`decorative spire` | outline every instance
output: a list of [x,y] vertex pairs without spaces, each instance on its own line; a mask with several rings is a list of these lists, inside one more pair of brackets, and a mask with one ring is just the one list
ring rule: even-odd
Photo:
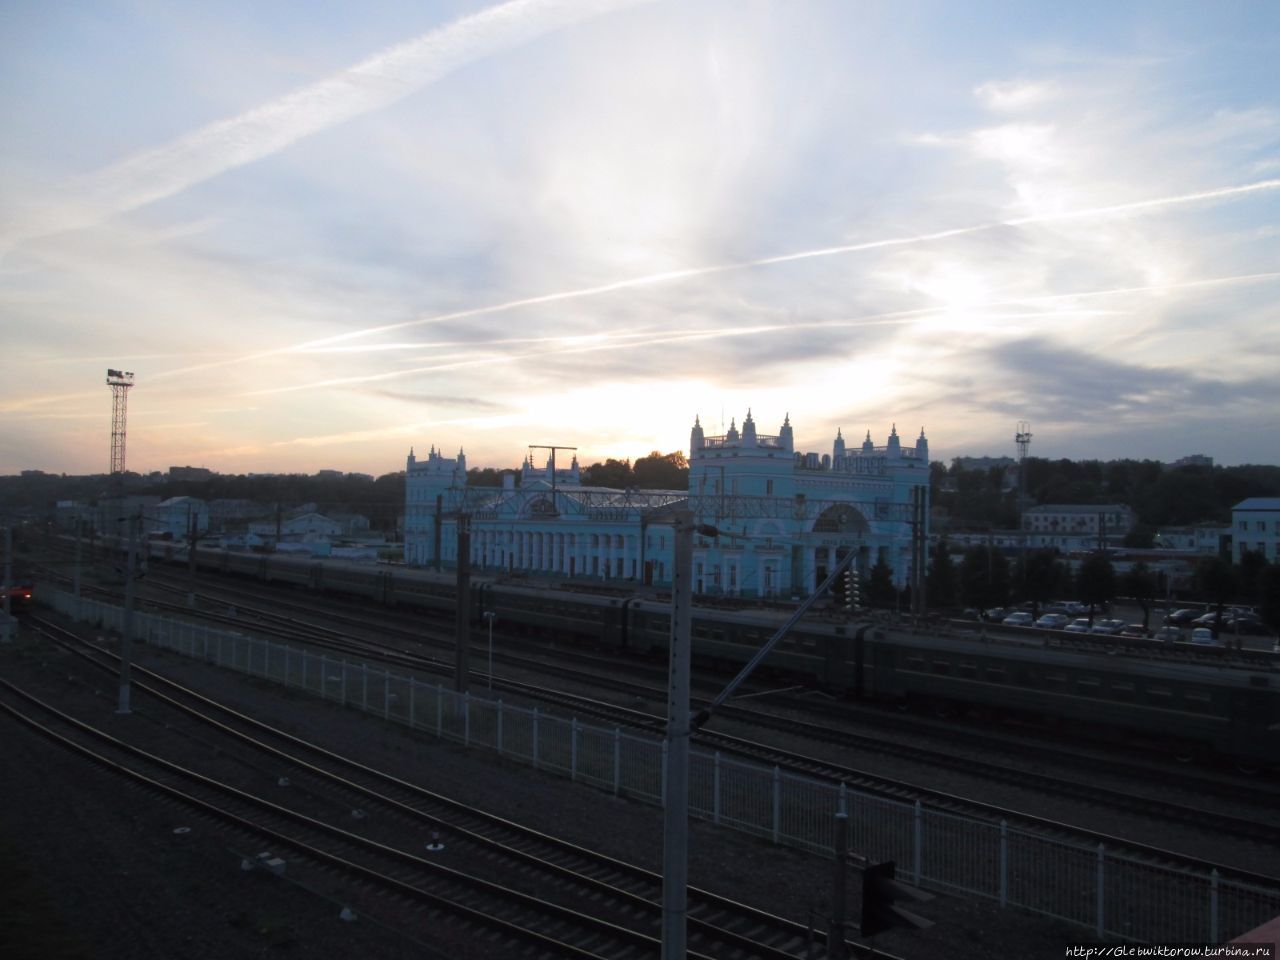
[[842,433],[841,428],[838,427],[837,432],[837,439],[843,439],[842,437]]
[[790,426],[789,419],[789,412],[784,415],[784,426]]
[[897,436],[896,427],[896,421],[891,428],[891,437]]

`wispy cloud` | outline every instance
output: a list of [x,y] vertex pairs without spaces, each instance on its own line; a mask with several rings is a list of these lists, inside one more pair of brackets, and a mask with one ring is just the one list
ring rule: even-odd
[[311,135],[400,100],[464,66],[587,19],[636,5],[649,0],[510,0],[383,51],[331,77],[236,116],[211,124],[162,147],[133,155],[100,172],[65,185],[55,198],[43,198],[36,206],[23,209],[13,221],[0,225],[0,251],[36,237],[88,226],[170,196],[230,170],[263,159]]

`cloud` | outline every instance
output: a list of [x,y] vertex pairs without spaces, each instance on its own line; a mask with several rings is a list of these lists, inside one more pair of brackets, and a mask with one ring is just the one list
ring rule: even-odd
[[173,195],[234,168],[258,161],[318,132],[396,102],[464,66],[584,20],[635,5],[648,0],[510,0],[383,51],[324,80],[230,118],[209,125],[161,147],[133,155],[93,175],[64,185],[57,196],[20,210],[13,221],[0,225],[0,251],[36,237],[81,228]]
[[974,89],[974,95],[986,109],[998,112],[1016,112],[1042,105],[1055,95],[1055,87],[1052,83],[1028,81],[1012,80],[1010,81],[989,81],[980,85]]

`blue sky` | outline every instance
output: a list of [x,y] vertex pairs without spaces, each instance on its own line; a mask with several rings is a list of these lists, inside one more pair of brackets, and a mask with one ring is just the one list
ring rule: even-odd
[[110,458],[108,366],[136,372],[129,403],[128,467],[143,472],[186,463],[228,472],[401,469],[408,448],[466,449],[470,465],[515,466],[532,442],[578,446],[583,462],[685,448],[695,413],[712,434],[751,408],[765,434],[790,414],[799,448],[827,452],[837,427],[848,437],[928,434],[933,458],[1012,453],[1017,421],[1031,421],[1033,456],[1082,458],[1214,456],[1221,464],[1280,461],[1280,8],[1275,3],[1007,4],[606,0],[518,0],[512,3],[50,3],[13,0],[0,9],[0,306],[8,361],[0,395],[0,471],[105,472]]

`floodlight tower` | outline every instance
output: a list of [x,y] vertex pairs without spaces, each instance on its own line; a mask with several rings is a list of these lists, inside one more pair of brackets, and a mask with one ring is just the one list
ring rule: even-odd
[[127,394],[134,381],[134,373],[108,368],[106,383],[111,388],[113,399],[110,472],[112,476],[124,474],[126,465],[126,440]]
[[1029,421],[1018,421],[1015,437],[1018,453],[1018,501],[1017,506],[1019,527],[1022,528],[1022,515],[1025,505],[1026,495],[1025,491],[1026,471],[1026,461],[1032,436]]

